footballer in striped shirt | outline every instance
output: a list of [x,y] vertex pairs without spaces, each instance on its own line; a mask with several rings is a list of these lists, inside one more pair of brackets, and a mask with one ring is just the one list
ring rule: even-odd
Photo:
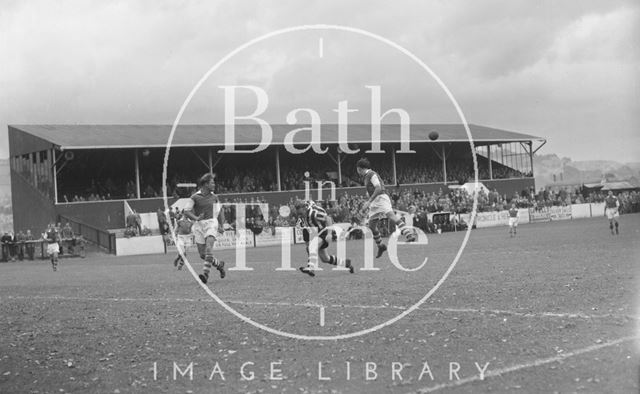
[[[329,245],[328,239],[331,233],[330,227],[333,223],[332,219],[323,208],[311,201],[298,201],[295,206],[298,219],[297,225],[303,229],[303,238],[305,242],[308,257],[308,261],[306,267],[300,267],[300,271],[313,277],[315,275],[314,271],[317,270],[318,256],[322,262],[332,265],[346,267],[350,273],[354,273],[354,269],[349,258],[343,261],[333,255],[329,255],[326,249]],[[310,228],[317,228],[317,238],[318,244],[316,248],[309,249],[310,240]]]

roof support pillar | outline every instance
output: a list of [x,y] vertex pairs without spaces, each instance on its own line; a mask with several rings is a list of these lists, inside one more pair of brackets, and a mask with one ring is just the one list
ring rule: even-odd
[[392,165],[393,177],[393,181],[394,185],[397,185],[398,183],[397,176],[396,157],[396,152],[394,148],[392,148]]
[[341,155],[341,150],[338,146],[337,153],[337,159],[338,171],[338,185],[341,186],[342,186],[342,173],[341,164],[342,160]]
[[280,165],[280,157],[279,150],[280,152],[279,146],[275,146],[276,154],[276,167],[277,185],[277,189],[278,191],[282,191],[281,184]]
[[488,153],[487,155],[489,164],[489,179],[493,180],[492,164],[491,153],[491,145],[487,145],[487,149]]
[[[530,164],[530,172],[532,178],[534,176],[533,171],[533,156],[532,141],[529,141],[528,144],[529,148]],[[582,172],[581,173],[582,175]]]
[[447,178],[446,159],[446,153],[444,144],[442,144],[442,160],[443,170],[444,184],[447,185]]
[[210,146],[208,149],[208,163],[209,173],[213,173],[213,154],[212,149]]
[[140,180],[139,159],[139,154],[138,149],[135,149],[134,152],[135,157],[134,161],[135,165],[135,171],[136,189],[136,193],[137,199],[141,199],[140,184]]
[[58,205],[58,199],[57,178],[57,165],[56,161],[55,148],[51,148],[51,157],[53,165],[52,173],[53,177],[53,183],[54,203]]

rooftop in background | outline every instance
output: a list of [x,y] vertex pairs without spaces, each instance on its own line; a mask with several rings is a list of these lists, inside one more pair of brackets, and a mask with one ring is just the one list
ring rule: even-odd
[[601,188],[602,191],[606,191],[610,190],[615,191],[627,190],[640,189],[640,187],[637,186],[628,181],[611,181],[613,182],[587,183],[583,185],[586,187],[592,189],[596,189]]
[[[166,146],[172,125],[9,125],[9,133],[25,133],[37,138],[44,144],[49,144],[62,150],[83,149],[149,148]],[[224,124],[217,125],[180,125],[177,129],[172,142],[172,147],[217,146],[224,146]],[[437,142],[465,142],[469,140],[462,124],[411,124],[411,142],[431,142],[428,137],[429,132],[436,131],[440,134]],[[544,138],[516,132],[471,124],[469,126],[475,145],[482,145],[509,142],[545,141]],[[236,125],[235,136],[235,146],[252,146],[257,145],[262,136],[258,125]],[[355,124],[348,126],[347,138],[349,143],[369,143],[371,139],[371,124]],[[400,124],[382,124],[381,129],[381,143],[400,143]],[[288,132],[306,125],[279,125],[272,125],[273,134],[270,145],[282,145]],[[321,125],[321,139],[323,144],[338,144],[338,124],[333,124]],[[296,135],[295,144],[309,144],[309,132],[302,132]],[[14,149],[12,154],[21,154],[23,149]]]

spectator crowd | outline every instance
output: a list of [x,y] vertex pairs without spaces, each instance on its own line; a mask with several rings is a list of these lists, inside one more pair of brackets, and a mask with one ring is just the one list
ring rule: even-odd
[[[394,209],[410,213],[417,221],[417,226],[428,232],[435,232],[438,228],[429,217],[432,213],[445,212],[460,214],[471,212],[473,205],[473,196],[463,188],[441,190],[437,192],[427,193],[417,188],[392,188],[388,189]],[[527,208],[541,210],[547,207],[586,203],[602,203],[607,194],[603,192],[589,192],[581,188],[564,188],[557,190],[545,188],[536,192],[532,190],[524,190],[509,196],[499,193],[496,189],[486,192],[482,189],[478,193],[478,212],[502,211],[508,209],[513,201],[518,208]],[[279,205],[269,204],[264,198],[254,197],[223,199],[223,203],[247,203],[245,215],[247,228],[258,232],[267,227],[277,227],[294,226],[297,221],[294,208],[296,201],[292,198],[287,203],[290,214],[282,217]],[[327,200],[318,202],[324,207],[335,222],[361,223],[363,217],[361,211],[367,196],[360,194],[351,194],[343,191],[334,201]],[[640,193],[632,191],[617,194],[621,204],[620,213],[640,212]],[[235,228],[236,215],[233,206],[224,206],[224,215],[223,228],[231,230]],[[266,222],[258,204],[266,204],[269,210],[268,220]]]
[[[271,162],[245,163],[234,165],[218,166],[216,174],[217,192],[221,194],[228,193],[246,193],[278,190],[275,166]],[[62,181],[59,186],[59,202],[70,202],[97,201],[116,199],[137,199],[137,187],[134,179],[108,177],[102,178],[93,178],[88,181],[89,187],[66,186]],[[280,169],[281,181],[281,190],[304,190],[304,180],[332,181],[338,185],[338,174],[336,165],[327,158],[310,158],[302,155],[294,157],[283,163]],[[397,184],[443,183],[444,175],[441,162],[418,157],[413,159],[399,158],[396,173]],[[502,179],[527,177],[532,175],[494,162],[491,177],[486,159],[479,158],[478,173],[479,179]],[[463,184],[474,179],[473,164],[471,160],[455,159],[447,163],[447,182]],[[145,198],[162,197],[161,174],[145,173],[140,177],[140,197]],[[177,183],[192,183],[200,174],[194,174],[170,170],[167,179],[167,196],[178,197]],[[350,158],[342,163],[342,182],[340,186],[361,186],[355,170],[355,158]],[[377,169],[385,184],[393,185],[393,173],[388,162],[389,158],[371,156],[371,164]]]
[[20,230],[15,234],[10,231],[5,232],[0,238],[1,248],[1,258],[3,262],[28,259],[33,261],[36,253],[36,247],[45,241],[45,233],[50,230],[54,231],[56,235],[56,239],[59,245],[61,255],[65,254],[70,255],[78,254],[84,257],[85,247],[85,242],[81,235],[76,235],[68,221],[63,227],[61,223],[50,223],[45,231],[35,236],[29,228],[25,231]]

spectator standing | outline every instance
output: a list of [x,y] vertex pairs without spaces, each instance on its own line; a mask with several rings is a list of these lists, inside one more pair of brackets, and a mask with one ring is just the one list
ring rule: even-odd
[[26,238],[25,234],[22,230],[20,231],[19,231],[16,237],[17,254],[19,262],[24,260],[25,250],[25,242]]
[[162,208],[158,208],[157,213],[156,211],[158,223],[161,235],[165,235],[169,233],[169,224],[168,224],[166,215]]
[[125,235],[130,236],[135,236],[140,235],[142,231],[141,224],[141,218],[139,214],[134,210],[126,218],[125,223],[126,221],[126,226]]
[[63,250],[65,245],[67,246],[67,250],[69,254],[73,254],[75,245],[75,240],[73,230],[69,222],[68,221],[62,229],[61,234],[61,241],[62,245],[61,246]]
[[5,232],[0,241],[2,244],[2,261],[7,262],[11,257],[11,245],[13,237],[11,236],[9,232]]
[[34,238],[30,229],[29,228],[26,232],[25,237],[25,249],[26,253],[30,260],[34,260],[35,248],[34,242]]

